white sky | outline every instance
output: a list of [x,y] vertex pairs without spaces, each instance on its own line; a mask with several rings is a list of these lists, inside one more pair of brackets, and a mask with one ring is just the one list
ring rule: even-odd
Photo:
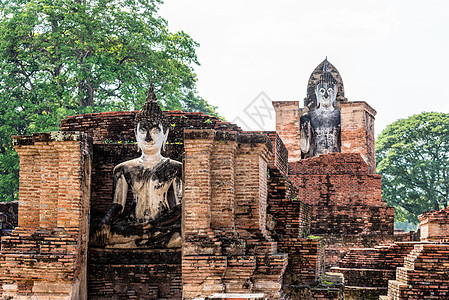
[[[449,63],[447,57],[449,53],[449,0],[379,0],[375,1],[345,0],[307,0],[282,0],[278,1],[252,0],[167,0],[160,8],[160,15],[168,20],[170,31],[183,30],[201,45],[197,52],[201,66],[196,67],[199,94],[212,104],[218,106],[220,112],[229,122],[239,117],[246,120],[244,110],[262,91],[274,101],[299,100],[302,108],[309,76],[317,65],[326,57],[340,71],[345,89],[345,95],[349,101],[366,101],[377,111],[376,122],[376,134],[399,118],[403,118],[425,111],[449,112]],[[272,121],[270,126],[259,128],[249,125],[252,130],[262,129],[269,130],[275,129]]]

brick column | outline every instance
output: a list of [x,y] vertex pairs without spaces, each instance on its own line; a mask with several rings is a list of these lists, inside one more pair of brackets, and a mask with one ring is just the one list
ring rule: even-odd
[[20,158],[19,225],[10,235],[2,238],[0,268],[8,272],[0,272],[0,296],[6,298],[10,297],[29,299],[33,298],[45,299],[54,297],[58,299],[87,299],[86,263],[88,235],[88,219],[90,196],[90,161],[87,157],[92,151],[90,138],[78,132],[52,132],[50,133],[37,133],[32,136],[13,137],[14,144]]
[[352,102],[341,102],[341,153],[359,153],[368,165],[369,173],[375,173],[375,147],[374,126],[374,122],[376,111],[363,101],[356,101]]
[[271,156],[272,145],[265,134],[238,134],[227,132],[215,132],[211,130],[184,130],[185,163],[184,168],[183,226],[184,239],[182,251],[182,270],[183,300],[209,296],[215,293],[232,292],[253,293],[253,288],[267,295],[269,299],[278,299],[281,279],[287,262],[287,255],[275,255],[276,243],[271,240],[266,229],[267,187],[267,163]]
[[[251,135],[246,135],[242,134],[239,138],[239,146],[237,151],[235,167],[235,200],[236,228],[240,230],[253,231],[260,231],[265,235],[267,234],[266,225],[267,189],[267,163],[269,159],[269,154],[271,150],[267,144],[267,140],[260,139],[257,143],[253,141]],[[259,138],[263,135],[260,135],[256,138]]]
[[282,140],[284,144],[288,151],[288,162],[295,162],[301,160],[301,153],[299,139],[300,141],[300,128],[299,124],[301,111],[299,108],[299,101],[273,101],[273,106],[276,112],[276,132]]
[[183,207],[183,221],[182,228],[184,237],[204,235],[211,231],[210,226],[211,222],[210,218],[211,212],[210,210],[211,202],[210,198],[211,194],[210,171],[210,157],[214,141],[214,130],[185,130],[184,135],[185,160],[184,165],[184,184]]
[[81,159],[79,142],[71,142],[54,144],[59,153],[59,176],[58,180],[59,188],[57,198],[58,196],[58,203],[57,226],[65,228],[72,227],[80,227],[80,217],[83,211],[81,198],[82,194],[81,188],[82,178]]
[[[19,193],[18,226],[27,229],[33,229],[38,227],[40,222],[40,189],[41,185],[40,162],[40,158],[39,153],[33,145],[17,145],[14,136],[12,141],[15,145],[15,149],[18,153],[20,158],[19,185]],[[29,137],[29,142],[31,143],[31,137]]]
[[234,182],[234,159],[237,146],[236,133],[222,132],[218,131],[216,133],[214,150],[211,157],[211,225],[212,229],[218,229],[230,232],[235,229],[234,210],[234,199],[235,195]]
[[184,175],[183,216],[182,220],[183,240],[182,273],[183,299],[193,299],[202,296],[222,292],[222,278],[226,269],[227,261],[226,256],[221,256],[221,243],[216,239],[211,227],[211,154],[214,148],[214,140],[215,132],[211,130],[184,130],[184,142],[185,156],[183,177]]
[[58,163],[59,159],[57,150],[55,148],[50,142],[36,142],[34,147],[39,151],[40,159],[40,173],[41,177],[40,182],[41,182],[40,195],[40,228],[51,229],[55,228],[57,223],[58,199],[58,170],[59,172]]

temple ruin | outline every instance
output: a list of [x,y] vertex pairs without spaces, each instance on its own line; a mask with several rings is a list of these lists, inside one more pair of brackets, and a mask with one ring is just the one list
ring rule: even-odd
[[161,111],[151,89],[143,111],[94,113],[68,117],[61,121],[61,131],[13,137],[14,146],[20,157],[20,181],[19,202],[0,207],[1,218],[0,293],[3,299],[328,299],[447,299],[449,295],[449,214],[447,209],[420,215],[421,234],[394,234],[394,210],[381,198],[381,176],[375,173],[374,134],[375,110],[364,101],[350,101],[345,98],[342,78],[336,68],[326,59],[313,70],[302,109],[297,101],[275,101],[276,131],[244,131],[238,126],[198,112]]

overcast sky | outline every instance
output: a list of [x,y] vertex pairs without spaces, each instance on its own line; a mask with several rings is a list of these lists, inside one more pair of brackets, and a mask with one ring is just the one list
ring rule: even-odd
[[[366,101],[377,111],[376,122],[376,134],[380,133],[386,126],[399,118],[404,118],[425,111],[449,112],[449,63],[447,57],[449,53],[449,0],[443,0],[387,0],[368,1],[352,0],[283,1],[247,0],[167,0],[160,8],[160,15],[167,20],[172,31],[183,30],[201,45],[197,52],[201,66],[196,67],[199,94],[212,104],[218,106],[220,114],[230,121],[236,120],[239,125],[240,120],[245,120],[250,130],[274,130],[274,122],[266,112],[263,122],[251,122],[247,112],[262,105],[269,99],[276,101],[299,100],[302,108],[309,76],[317,65],[326,57],[340,71],[345,89],[345,95],[349,101]],[[256,98],[263,91],[262,97]]]

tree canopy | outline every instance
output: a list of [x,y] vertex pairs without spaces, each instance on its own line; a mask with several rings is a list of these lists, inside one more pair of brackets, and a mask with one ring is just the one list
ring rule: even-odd
[[401,119],[389,125],[379,136],[376,142],[377,173],[382,174],[382,194],[387,203],[394,206],[397,220],[402,222],[406,220],[415,224],[419,221],[416,217],[424,211],[439,210],[448,206],[449,198],[449,114],[429,112],[425,112],[405,119]]
[[167,27],[167,21],[158,15],[158,8],[162,1],[158,0],[0,0],[0,104],[0,200],[12,200],[17,195],[18,177],[18,158],[11,146],[10,135],[57,130],[61,119],[69,115],[90,112],[139,109],[143,103],[151,80],[163,109],[194,111],[201,111],[217,116],[216,109],[196,94],[196,76],[192,67],[198,64],[196,50],[199,45],[185,32],[170,32]]

